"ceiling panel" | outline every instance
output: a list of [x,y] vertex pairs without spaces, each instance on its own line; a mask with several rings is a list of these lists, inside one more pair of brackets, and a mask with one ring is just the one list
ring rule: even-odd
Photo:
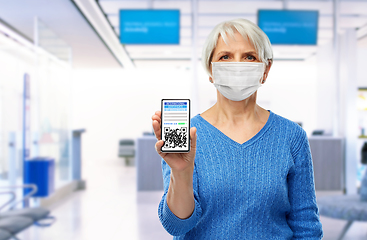
[[224,21],[232,20],[238,18],[245,18],[255,23],[257,22],[257,18],[256,15],[248,16],[241,15],[239,14],[235,14],[231,15],[231,14],[226,15],[222,14],[224,15],[217,15],[219,16],[212,15],[208,16],[204,15],[204,16],[199,15],[198,24],[199,28],[201,29],[202,27],[211,29],[210,30],[210,31],[218,24]]
[[333,29],[329,28],[331,29],[319,30],[318,33],[318,39],[330,39],[330,41],[333,37]]
[[119,18],[118,14],[108,14],[107,17],[112,26],[117,27],[119,26]]
[[[126,49],[131,57],[140,62],[139,66],[145,65],[150,60],[158,59],[162,64],[163,59],[171,59],[177,63],[183,59],[189,60],[192,55],[192,25],[191,0],[186,0],[134,1],[120,0],[104,0],[99,2],[102,8],[108,16],[109,21],[113,26],[117,34],[119,34],[119,19],[118,15],[119,9],[127,9],[131,8],[148,9],[150,5],[154,9],[180,9],[181,16],[180,43],[179,45],[150,45],[146,46],[138,45],[126,45]],[[259,9],[283,9],[284,1],[277,0],[257,1],[237,0],[228,1],[222,0],[198,0],[197,37],[198,58],[201,53],[201,48],[204,43],[206,38],[213,28],[219,23],[228,20],[238,18],[245,18],[255,23],[257,22],[257,13]],[[333,38],[333,2],[330,0],[315,0],[311,1],[293,0],[287,0],[287,9],[302,10],[318,10],[320,15],[319,20],[318,43],[320,45],[331,42]],[[357,28],[367,24],[367,1],[363,2],[357,0],[353,1],[346,1],[341,0],[340,9],[341,13],[339,25],[341,30],[348,28]],[[302,46],[278,46],[274,46],[275,57],[279,59],[302,59],[314,55],[316,51],[316,47]]]
[[191,14],[191,1],[154,1],[153,4],[153,8],[160,9],[180,9],[180,13],[183,14]]
[[355,2],[341,2],[340,5],[340,13],[343,14],[356,14],[367,15],[367,1],[359,1]]
[[[348,15],[346,16],[341,16],[339,22],[339,27],[342,28],[357,28],[363,26],[367,23],[367,15],[365,16]],[[328,15],[319,17],[319,28],[321,28],[323,30],[332,29],[333,27],[333,17],[331,16],[326,16]]]
[[[147,9],[150,7],[149,2],[151,1],[125,1],[111,0],[108,0],[104,1],[99,1],[100,6],[101,6],[106,14],[114,13],[118,13],[119,8],[120,9]],[[181,14],[190,13],[191,13],[191,1],[152,1],[152,8],[155,9],[179,9],[181,13]]]
[[106,1],[102,1],[100,0],[99,3],[105,13],[108,14],[112,13],[117,14],[119,9],[147,9],[149,6],[149,1],[120,1],[116,0]]
[[340,23],[340,27],[343,28],[358,28],[363,26],[366,25],[367,21],[367,15],[363,16],[357,16],[345,17],[341,17]]
[[324,15],[326,14],[328,15],[333,14],[333,5],[332,1],[311,1],[313,2],[307,1],[288,1],[288,7],[289,9],[300,10],[318,10],[320,15]]
[[0,18],[29,39],[33,40],[34,24],[35,15],[46,24],[57,35],[73,48],[73,67],[78,68],[117,68],[121,66],[108,49],[100,38],[71,1],[61,0],[30,0],[26,1],[22,0],[0,0]]
[[282,1],[199,1],[198,5],[199,13],[204,13],[225,14],[227,13],[232,14],[244,14],[248,13],[252,14],[256,13],[260,9],[280,9],[284,6]]

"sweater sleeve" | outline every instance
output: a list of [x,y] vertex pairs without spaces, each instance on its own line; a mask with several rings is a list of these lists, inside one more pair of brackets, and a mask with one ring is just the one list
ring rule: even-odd
[[195,207],[193,213],[189,218],[185,219],[181,219],[174,215],[169,208],[167,204],[167,198],[166,198],[169,186],[170,180],[170,176],[171,170],[167,163],[162,159],[162,168],[164,188],[164,193],[158,208],[158,213],[161,223],[168,233],[174,236],[178,236],[183,235],[188,232],[193,228],[194,228],[200,219],[202,214],[202,210],[201,210],[199,198],[197,192],[197,175],[194,169],[193,183],[195,203]]
[[291,151],[294,163],[288,175],[288,195],[291,209],[287,217],[287,221],[294,234],[293,239],[322,239],[323,234],[322,227],[319,217],[316,201],[314,179],[312,159],[309,144],[306,133],[303,129],[299,129],[295,135],[291,149]]

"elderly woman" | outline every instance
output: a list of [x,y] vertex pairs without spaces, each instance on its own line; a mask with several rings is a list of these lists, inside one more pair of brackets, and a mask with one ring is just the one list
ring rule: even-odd
[[209,75],[209,80],[217,89],[217,103],[204,112],[192,118],[190,133],[192,150],[188,153],[162,153],[160,150],[164,143],[161,139],[160,126],[161,112],[157,111],[152,118],[154,131],[157,138],[156,150],[163,159],[162,164],[164,183],[164,194],[159,206],[159,218],[165,229],[177,239],[313,239],[321,239],[323,234],[316,203],[312,162],[308,141],[305,131],[295,123],[260,107],[256,104],[257,90],[266,80],[273,61],[272,49],[269,39],[259,27],[247,20],[239,19],[218,24],[208,37],[203,50],[202,61]]

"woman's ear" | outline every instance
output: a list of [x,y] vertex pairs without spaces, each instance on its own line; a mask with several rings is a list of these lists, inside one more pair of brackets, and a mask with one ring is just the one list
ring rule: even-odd
[[209,65],[210,73],[212,74],[209,74],[209,82],[213,83],[212,70],[212,64]]
[[263,77],[262,83],[266,83],[265,82],[268,76],[268,74],[272,65],[272,63],[269,59],[268,64],[266,67]]

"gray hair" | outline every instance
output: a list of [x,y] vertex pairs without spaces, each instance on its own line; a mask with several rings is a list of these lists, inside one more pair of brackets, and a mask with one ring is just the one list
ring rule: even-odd
[[234,19],[236,20],[226,21],[219,24],[214,28],[207,38],[205,43],[203,47],[202,56],[202,63],[209,76],[211,76],[211,62],[213,53],[218,41],[220,35],[223,39],[227,45],[227,34],[233,38],[236,30],[241,34],[244,39],[249,39],[253,44],[261,62],[263,62],[267,65],[273,61],[273,53],[270,41],[266,34],[255,24],[248,20],[244,19]]

